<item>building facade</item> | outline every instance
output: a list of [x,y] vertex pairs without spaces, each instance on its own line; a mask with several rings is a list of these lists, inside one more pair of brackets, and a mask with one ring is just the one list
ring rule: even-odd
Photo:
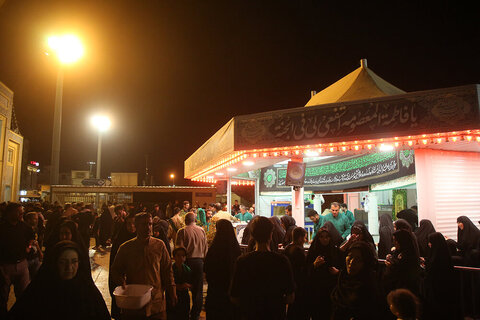
[[23,146],[23,137],[20,133],[16,121],[13,108],[13,92],[0,81],[0,175],[1,179],[0,192],[0,201],[18,201],[19,196],[21,169]]

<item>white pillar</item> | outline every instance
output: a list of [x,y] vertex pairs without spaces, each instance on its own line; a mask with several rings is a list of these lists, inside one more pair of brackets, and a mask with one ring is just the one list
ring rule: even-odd
[[260,179],[258,176],[255,180],[255,184],[254,188],[255,192],[255,199],[254,197],[255,205],[255,214],[257,214],[260,212],[259,201],[260,193],[259,195],[260,183]]
[[304,207],[305,209],[304,202],[304,188],[296,188],[292,187],[292,216],[295,220],[298,227],[304,227]]
[[232,209],[231,192],[231,179],[232,178],[228,177],[227,182],[227,212],[232,213],[231,211]]
[[368,211],[366,210],[368,213],[368,228],[370,233],[374,236],[378,235],[379,222],[378,215],[378,207],[377,198],[375,193],[372,192],[367,194],[368,202]]
[[314,203],[313,202],[314,208],[314,209],[320,216],[322,213],[322,206],[325,201],[323,197],[323,195],[319,194],[315,194]]
[[102,140],[102,133],[100,129],[98,132],[98,140],[97,151],[97,155],[96,174],[96,179],[100,179],[101,177],[101,158]]
[[51,161],[50,184],[53,185],[59,183],[59,169],[60,149],[61,131],[62,109],[63,85],[63,70],[60,68],[57,75],[56,92],[55,100],[54,119],[53,127],[52,146]]

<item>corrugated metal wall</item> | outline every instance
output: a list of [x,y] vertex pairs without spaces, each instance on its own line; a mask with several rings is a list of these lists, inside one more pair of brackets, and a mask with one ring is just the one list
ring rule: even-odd
[[419,219],[430,219],[434,225],[437,231],[452,239],[457,239],[457,227],[456,220],[458,216],[464,215],[469,217],[475,225],[479,228],[480,214],[480,153],[470,152],[460,152],[425,149],[415,150],[415,155]]

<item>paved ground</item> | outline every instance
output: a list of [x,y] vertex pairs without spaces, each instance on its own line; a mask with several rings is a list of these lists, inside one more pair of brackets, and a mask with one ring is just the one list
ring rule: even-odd
[[[105,249],[101,249],[97,250],[90,249],[89,251],[90,261],[92,269],[92,277],[96,285],[100,291],[106,303],[110,312],[111,301],[111,297],[109,292],[108,281],[109,264],[110,252],[110,248]],[[15,296],[13,292],[13,288],[12,286],[8,303],[8,310],[12,307],[15,302]],[[205,320],[205,313],[203,310],[200,319]],[[90,248],[94,247],[94,239],[91,239],[91,244]],[[206,294],[206,283],[204,286],[204,298]]]
[[89,252],[90,259],[92,270],[92,277],[96,285],[100,291],[106,303],[110,312],[111,302],[111,297],[109,291],[108,280],[109,268],[110,248],[106,249],[102,249],[96,250],[90,249]]

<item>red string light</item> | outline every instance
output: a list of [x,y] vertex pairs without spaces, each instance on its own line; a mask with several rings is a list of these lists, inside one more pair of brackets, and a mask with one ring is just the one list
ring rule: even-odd
[[475,129],[461,132],[453,132],[430,134],[425,134],[414,136],[383,138],[374,140],[352,141],[324,144],[316,144],[300,146],[277,148],[269,148],[237,151],[208,167],[193,175],[192,181],[201,181],[205,179],[206,183],[214,180],[204,178],[210,176],[219,170],[234,166],[239,162],[247,159],[258,158],[260,154],[263,158],[278,157],[286,157],[303,154],[308,150],[312,150],[311,147],[316,147],[319,153],[327,151],[334,154],[352,153],[364,149],[371,151],[378,149],[381,143],[389,144],[397,148],[406,147],[419,148],[426,147],[430,144],[465,142],[480,142],[480,130]]

